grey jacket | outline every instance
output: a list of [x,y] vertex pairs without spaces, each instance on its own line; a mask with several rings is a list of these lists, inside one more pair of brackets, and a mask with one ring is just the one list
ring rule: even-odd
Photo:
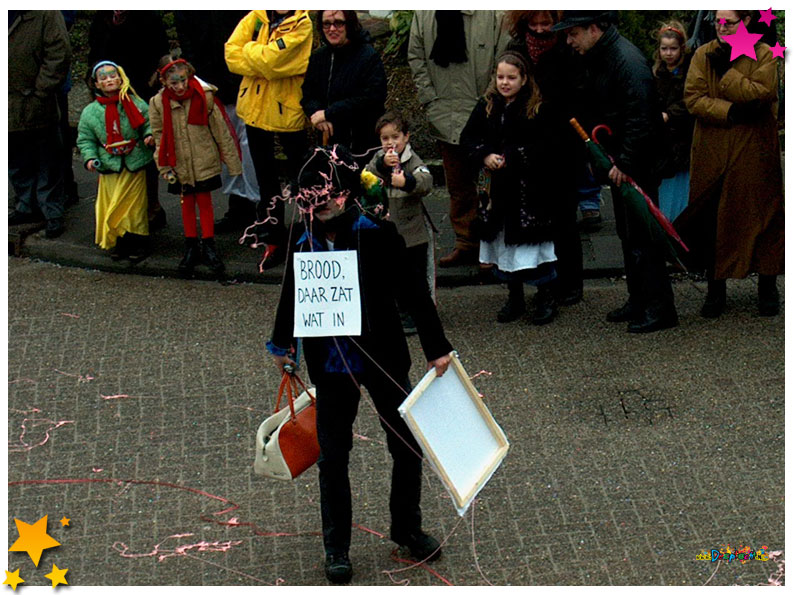
[[8,50],[8,131],[13,132],[41,129],[58,123],[59,115],[56,97],[68,74],[72,52],[64,19],[59,11],[21,11],[9,27]]
[[365,168],[383,180],[388,201],[389,219],[396,225],[398,232],[403,238],[408,248],[425,243],[430,241],[426,220],[426,212],[421,198],[432,190],[433,184],[432,175],[420,157],[414,153],[408,143],[400,157],[401,166],[404,172],[411,175],[415,181],[415,185],[408,191],[387,185],[390,180],[391,169],[383,165],[384,150],[380,149]]
[[441,67],[429,58],[436,36],[435,11],[415,11],[409,36],[408,60],[418,92],[418,98],[425,108],[433,135],[441,140],[455,145],[459,144],[460,134],[479,98],[486,90],[494,71],[496,58],[507,46],[509,35],[501,29],[503,11],[485,10],[462,10],[467,47],[468,62],[460,64],[451,64],[447,67]]

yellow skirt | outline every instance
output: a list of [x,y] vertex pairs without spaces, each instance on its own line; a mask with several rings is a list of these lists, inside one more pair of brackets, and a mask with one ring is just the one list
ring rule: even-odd
[[116,244],[117,238],[128,232],[140,235],[148,235],[148,226],[146,176],[144,169],[133,173],[125,169],[118,173],[100,175],[95,211],[96,215],[96,228],[95,241],[102,249],[112,249]]

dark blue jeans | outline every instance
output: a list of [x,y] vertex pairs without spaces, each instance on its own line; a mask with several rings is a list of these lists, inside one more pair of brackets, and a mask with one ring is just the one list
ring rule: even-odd
[[63,153],[61,136],[57,124],[42,130],[9,132],[9,177],[17,198],[16,211],[26,214],[34,214],[39,210],[47,221],[59,220],[63,218],[65,197],[63,181]]
[[[316,379],[317,399],[317,428],[321,454],[318,460],[324,547],[326,554],[348,553],[351,541],[352,503],[348,468],[349,454],[352,448],[352,427],[356,416],[361,393],[349,375],[327,373]],[[403,388],[396,385],[379,370],[373,370],[366,364],[367,370],[356,379],[366,387],[381,418],[380,423],[386,432],[388,449],[393,459],[390,500],[391,524],[391,538],[398,541],[422,526],[420,506],[422,459],[421,451],[397,409],[411,390],[407,378],[396,378]]]

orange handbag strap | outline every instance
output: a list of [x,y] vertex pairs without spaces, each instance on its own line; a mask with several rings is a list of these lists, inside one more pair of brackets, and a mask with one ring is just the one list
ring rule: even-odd
[[315,400],[301,379],[295,373],[291,373],[284,371],[282,377],[280,384],[274,413],[279,411],[282,397],[286,388],[287,400],[290,409],[291,417],[294,420],[296,416],[294,406],[294,401],[299,394],[298,385],[308,394],[312,404]]

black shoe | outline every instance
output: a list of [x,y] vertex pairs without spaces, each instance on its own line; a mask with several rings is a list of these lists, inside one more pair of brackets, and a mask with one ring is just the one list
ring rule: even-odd
[[352,577],[352,565],[346,552],[341,554],[327,554],[325,564],[325,574],[328,580],[335,584],[346,584],[350,582]]
[[570,306],[574,305],[578,303],[582,300],[583,296],[583,288],[577,288],[561,292],[558,300],[558,304],[564,306]]
[[419,561],[424,561],[428,562],[436,560],[441,557],[441,546],[438,540],[420,530],[419,530],[401,539],[393,539],[397,544],[408,548],[413,558]]
[[623,322],[631,322],[640,318],[643,313],[636,308],[631,302],[627,302],[621,307],[611,311],[606,315],[606,321],[616,323]]
[[759,316],[775,316],[779,314],[780,308],[780,302],[779,293],[776,287],[773,287],[772,289],[763,293],[759,291],[758,302]]
[[167,223],[165,211],[162,207],[156,213],[154,217],[149,221],[149,233],[153,232],[158,231],[167,227]]
[[627,330],[631,333],[649,333],[677,326],[678,324],[678,318],[675,309],[670,309],[659,312],[655,312],[649,309],[644,312],[640,318],[629,324]]
[[201,244],[202,262],[206,265],[215,273],[219,274],[223,272],[225,268],[217,253],[213,236],[212,238],[203,238]]
[[526,311],[526,305],[524,299],[515,297],[511,295],[503,307],[497,312],[496,320],[500,323],[508,323],[520,319]]
[[259,268],[263,270],[270,269],[283,263],[286,259],[286,249],[280,245],[272,244],[268,244],[265,250],[264,256]]
[[725,296],[715,296],[707,295],[704,303],[700,311],[700,315],[703,317],[712,319],[717,318],[722,314],[726,306],[726,300]]
[[558,312],[555,297],[548,291],[539,291],[535,300],[535,306],[531,320],[532,324],[538,326],[550,323],[556,318]]
[[141,262],[148,257],[149,253],[145,237],[135,234],[127,234],[130,236],[128,241],[129,241],[127,252],[127,258],[134,264]]
[[111,260],[116,261],[124,260],[127,256],[127,249],[128,247],[124,236],[121,236],[116,239],[116,244],[111,248],[110,252],[110,256]]
[[186,251],[178,266],[179,273],[187,274],[193,271],[194,267],[201,262],[201,248],[198,238],[191,238],[185,238]]
[[61,219],[59,219],[47,220],[45,231],[45,237],[49,239],[54,239],[62,235],[65,231],[65,227]]
[[31,213],[26,213],[20,212],[16,210],[9,215],[8,224],[10,226],[20,225],[34,223],[38,220],[36,216]]

